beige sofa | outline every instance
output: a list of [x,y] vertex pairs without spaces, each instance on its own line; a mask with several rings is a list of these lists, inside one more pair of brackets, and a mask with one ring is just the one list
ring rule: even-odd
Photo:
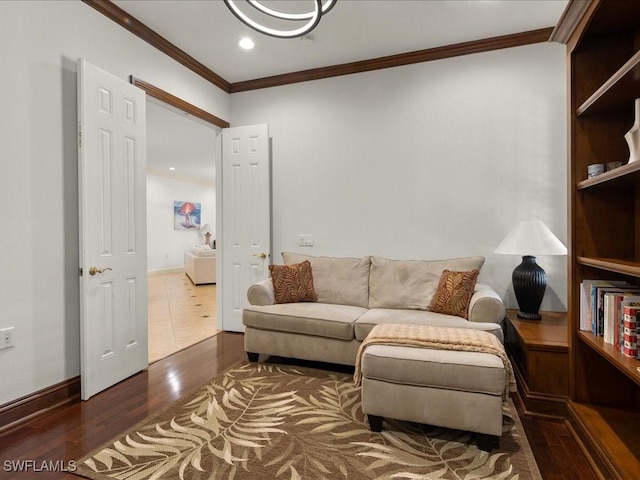
[[244,309],[243,316],[245,349],[250,361],[257,361],[259,354],[271,355],[350,365],[354,364],[359,345],[376,323],[396,323],[471,328],[492,332],[502,341],[503,337],[501,323],[505,315],[505,308],[499,296],[491,287],[478,283],[469,305],[468,319],[431,312],[428,308],[435,293],[443,270],[465,271],[482,268],[484,257],[473,257],[434,261],[418,260],[390,260],[375,256],[352,258],[318,257],[285,252],[283,258],[285,265],[310,260],[315,291],[318,297],[318,302],[274,304],[275,298],[273,285],[270,279],[252,285],[247,292],[250,306]]
[[195,246],[184,252],[185,273],[195,285],[216,283],[216,250],[205,249],[201,246]]

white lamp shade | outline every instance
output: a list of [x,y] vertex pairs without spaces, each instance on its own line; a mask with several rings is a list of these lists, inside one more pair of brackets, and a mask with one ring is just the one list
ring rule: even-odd
[[209,224],[205,224],[200,229],[203,234],[205,234],[209,233],[209,234],[213,233],[213,229],[211,225]]
[[509,254],[525,256],[556,255],[567,255],[567,250],[565,246],[551,231],[542,221],[523,221],[518,223],[507,235],[494,252],[498,254]]

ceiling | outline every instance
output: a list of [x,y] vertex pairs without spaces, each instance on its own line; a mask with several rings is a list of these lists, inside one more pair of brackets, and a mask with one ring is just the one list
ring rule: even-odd
[[[269,37],[254,31],[237,20],[221,0],[114,0],[115,4],[229,82],[233,83],[287,73],[369,59],[555,26],[569,0],[338,0],[334,8],[321,18],[319,25],[310,33],[311,39],[282,39]],[[263,0],[264,4],[275,9],[291,12],[311,9],[311,0]],[[240,49],[237,44],[240,38],[250,36],[256,44],[253,50],[247,51]]]
[[[147,103],[147,169],[149,173],[166,176],[185,181],[207,184],[215,186],[215,160],[216,136],[218,130],[206,123],[155,100],[149,99]],[[176,170],[169,170],[172,166]]]
[[[227,81],[233,83],[315,68],[324,67],[534,30],[555,26],[569,0],[337,0],[335,7],[324,16],[308,38],[286,39],[274,38],[257,33],[236,19],[221,0],[113,0],[115,4]],[[148,165],[151,170],[189,179],[198,179],[215,183],[213,156],[215,145],[215,132],[193,118],[186,118],[172,109],[150,102],[148,110]],[[291,12],[311,9],[311,0],[263,0],[268,7]],[[246,35],[255,41],[255,49],[248,51],[238,48],[238,40]],[[170,165],[177,168],[169,173]]]

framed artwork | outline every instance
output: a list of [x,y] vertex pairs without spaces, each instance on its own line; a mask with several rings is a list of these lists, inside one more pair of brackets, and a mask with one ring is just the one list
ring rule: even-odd
[[199,229],[201,222],[201,204],[199,203],[179,201],[174,201],[174,229],[179,230]]

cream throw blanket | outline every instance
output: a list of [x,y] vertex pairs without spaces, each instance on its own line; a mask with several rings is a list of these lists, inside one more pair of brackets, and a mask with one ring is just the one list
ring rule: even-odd
[[499,339],[491,333],[479,330],[462,328],[436,327],[420,325],[398,324],[377,324],[371,331],[360,346],[357,354],[355,366],[354,381],[356,385],[360,384],[362,375],[361,368],[361,361],[364,351],[368,345],[376,344],[391,345],[448,350],[488,353],[500,357],[504,365],[507,378],[505,384],[504,399],[510,391],[516,391],[516,384],[512,366]]

